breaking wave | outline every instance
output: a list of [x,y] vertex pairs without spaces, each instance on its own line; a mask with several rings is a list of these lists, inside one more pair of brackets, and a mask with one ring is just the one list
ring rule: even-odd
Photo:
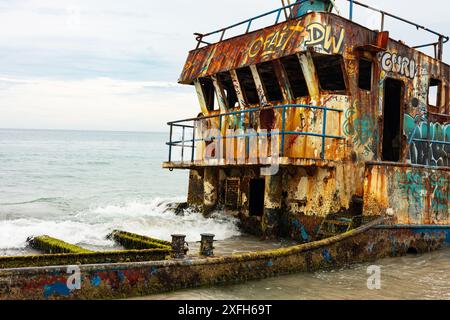
[[25,217],[0,221],[0,250],[26,248],[26,239],[31,236],[46,235],[58,238],[67,242],[81,245],[110,248],[115,245],[105,238],[107,234],[116,229],[125,230],[166,240],[170,240],[171,234],[180,233],[186,234],[188,242],[200,240],[200,233],[214,233],[217,240],[223,240],[240,235],[236,220],[218,213],[207,219],[197,212],[189,211],[180,216],[175,214],[170,208],[173,203],[182,199],[164,199],[156,198],[149,202],[141,201],[133,201],[117,205],[109,205],[91,208],[69,215],[62,216],[57,219],[47,220],[35,217],[31,218]]

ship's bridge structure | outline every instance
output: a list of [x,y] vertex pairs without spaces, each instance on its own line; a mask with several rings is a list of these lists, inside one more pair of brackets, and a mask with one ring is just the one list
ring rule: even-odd
[[[312,239],[327,215],[344,214],[352,217],[391,215],[396,224],[449,224],[450,127],[449,86],[449,66],[442,61],[443,46],[448,37],[407,20],[352,0],[349,20],[332,12],[333,1],[308,1],[291,4],[268,13],[208,34],[196,34],[198,47],[190,53],[178,82],[195,87],[199,102],[199,116],[170,123],[169,160],[163,164],[166,169],[190,169],[188,204],[202,208],[206,214],[220,208],[240,218],[243,226],[250,231],[268,236],[287,235],[306,241]],[[386,16],[396,19],[428,32],[437,38],[433,43],[412,47],[390,38],[383,25]],[[372,30],[351,21],[354,5],[379,12],[381,18],[380,30]],[[258,19],[273,16],[274,24],[252,32],[252,26]],[[432,46],[436,54],[432,57],[417,50],[425,46]],[[243,33],[229,37],[237,28],[244,29]]]

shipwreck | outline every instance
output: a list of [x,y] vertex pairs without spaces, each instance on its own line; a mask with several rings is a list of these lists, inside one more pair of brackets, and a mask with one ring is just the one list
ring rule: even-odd
[[[210,33],[196,35],[197,47],[190,52],[178,83],[191,86],[198,96],[199,114],[187,119],[170,122],[169,156],[163,167],[170,170],[190,170],[188,205],[208,215],[218,210],[239,219],[242,230],[267,239],[286,237],[297,241],[297,245],[281,249],[233,255],[213,255],[213,235],[203,235],[200,255],[186,255],[183,235],[175,235],[172,243],[116,230],[110,237],[123,246],[126,251],[96,253],[47,237],[32,238],[29,243],[46,254],[29,257],[0,257],[0,298],[63,299],[130,297],[205,285],[226,284],[296,272],[308,272],[373,261],[386,257],[437,250],[450,243],[449,191],[450,165],[450,114],[449,65],[443,62],[443,49],[448,37],[414,22],[351,0],[348,19],[335,12],[334,0],[303,0],[292,3],[283,1],[283,7]],[[432,35],[434,42],[411,46],[391,38],[385,27],[386,17]],[[355,9],[368,10],[380,16],[380,29],[373,30],[352,21]],[[274,18],[271,24],[255,31],[254,25],[270,17]],[[434,57],[418,50],[425,47],[434,48]]]

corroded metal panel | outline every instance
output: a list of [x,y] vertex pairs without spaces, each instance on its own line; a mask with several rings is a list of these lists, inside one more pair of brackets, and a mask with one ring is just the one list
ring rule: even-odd
[[232,70],[246,66],[254,65],[260,62],[268,61],[303,51],[308,47],[314,47],[318,51],[332,54],[343,53],[346,41],[345,19],[330,14],[316,13],[311,13],[301,18],[285,22],[280,24],[227,40],[190,52],[189,56],[179,81],[183,83],[191,83],[195,78],[209,76],[220,72]]
[[364,215],[374,215],[385,214],[393,217],[396,223],[401,224],[450,225],[450,168],[431,168],[420,166],[374,163],[367,165],[365,181]]

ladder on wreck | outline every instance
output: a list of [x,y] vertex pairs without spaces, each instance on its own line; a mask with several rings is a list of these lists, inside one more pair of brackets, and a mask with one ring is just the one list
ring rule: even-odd
[[333,214],[327,216],[322,223],[317,234],[317,238],[326,238],[336,236],[347,232],[353,229],[358,226],[358,222],[361,218],[361,216],[356,216],[352,217],[340,215]]

